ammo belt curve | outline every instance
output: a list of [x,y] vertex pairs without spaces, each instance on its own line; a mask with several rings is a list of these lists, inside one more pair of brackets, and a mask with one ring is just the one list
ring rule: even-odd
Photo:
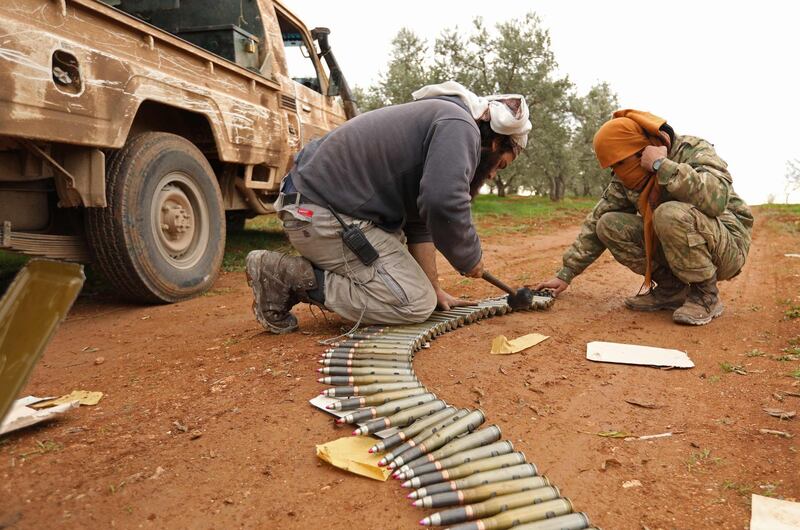
[[[512,312],[505,298],[483,300],[476,305],[435,312],[422,324],[394,326],[368,326],[346,335],[322,354],[319,382],[330,385],[322,394],[335,399],[326,407],[339,417],[337,423],[358,424],[354,436],[379,433],[380,440],[370,449],[370,453],[384,453],[380,464],[388,466],[411,492],[408,496],[416,507],[436,510],[419,522],[426,526],[448,526],[453,530],[498,530],[513,527],[517,530],[593,530],[585,513],[574,512],[572,503],[520,452],[515,452],[511,441],[501,439],[501,428],[496,425],[480,428],[487,421],[483,410],[453,407],[426,389],[413,370],[412,361],[417,352],[438,336],[482,319]],[[537,310],[550,308],[555,300],[548,291],[535,292],[531,309]]]

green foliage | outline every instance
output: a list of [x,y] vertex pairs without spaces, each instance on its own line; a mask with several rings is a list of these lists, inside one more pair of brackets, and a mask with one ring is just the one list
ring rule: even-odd
[[366,111],[384,106],[403,103],[411,101],[411,93],[429,82],[430,74],[425,62],[428,48],[427,43],[408,28],[402,28],[392,41],[392,49],[387,71],[382,76],[376,86],[367,91],[361,89],[357,92],[356,97],[362,110]]
[[45,454],[53,452],[57,452],[63,450],[63,445],[57,442],[47,440],[43,441],[36,441],[36,447],[30,451],[18,455],[23,461],[32,456]]
[[768,204],[766,205],[761,205],[759,210],[766,211],[772,213],[784,214],[791,215],[800,215],[800,204]]
[[557,204],[545,198],[532,196],[525,197],[513,196],[502,198],[492,195],[480,195],[473,201],[472,210],[477,223],[493,217],[497,218],[510,217],[516,220],[548,220],[562,215],[579,214],[586,214],[594,205],[597,200],[590,198],[582,198],[568,199]]
[[711,457],[711,450],[706,448],[700,451],[692,452],[686,463],[687,466],[687,470],[691,471],[697,469],[701,469],[704,465],[713,464],[718,465],[722,463],[724,459],[717,457]]
[[785,177],[786,181],[785,186],[785,193],[787,202],[790,195],[800,189],[800,159],[796,159],[788,161],[787,160]]
[[498,197],[494,195],[481,195],[474,200],[472,209],[479,235],[484,238],[500,233],[527,233],[539,223],[561,219],[576,220],[584,216],[594,205],[597,200],[588,198],[566,199],[559,202],[554,202],[544,197],[522,197],[518,196]]
[[497,24],[494,28],[487,28],[481,18],[475,18],[469,32],[454,28],[443,29],[430,50],[427,42],[404,27],[395,37],[387,69],[375,86],[357,91],[361,107],[366,110],[409,101],[414,90],[427,84],[456,80],[477,94],[517,93],[525,96],[531,111],[532,128],[527,149],[508,168],[497,175],[491,187],[500,197],[521,189],[555,200],[562,200],[568,192],[574,196],[599,196],[609,179],[609,172],[598,168],[592,149],[592,138],[599,125],[609,118],[617,103],[616,96],[607,84],[601,83],[594,87],[584,96],[578,96],[571,81],[557,73],[558,64],[552,51],[549,32],[535,13],[529,13],[525,16]]
[[244,271],[246,255],[252,250],[266,249],[271,250],[278,250],[289,253],[295,253],[284,234],[280,220],[274,215],[263,215],[247,221],[244,230],[240,232],[227,234],[225,253],[223,259],[222,269],[229,272],[234,271]]
[[16,275],[19,270],[27,263],[30,258],[31,257],[16,253],[5,251],[0,251],[0,293],[4,291]]
[[750,495],[754,489],[750,486],[744,483],[738,483],[734,481],[729,480],[725,480],[722,484],[722,489],[726,490],[730,490],[735,492],[743,496]]
[[571,188],[574,195],[589,196],[599,196],[610,179],[610,170],[601,168],[597,162],[592,147],[594,134],[619,106],[616,95],[610,88],[607,83],[601,83],[591,88],[589,92],[583,97],[573,97],[571,101],[571,109],[577,120],[578,124],[571,141],[571,151],[575,165],[574,177],[571,181]]
[[785,318],[791,320],[795,319],[800,318],[800,304],[792,304],[784,311]]
[[[7,289],[13,281],[18,273],[28,262],[33,257],[13,252],[0,251],[0,295],[4,294]],[[114,291],[107,284],[105,278],[90,265],[87,265],[84,270],[86,278],[82,292],[83,295],[88,294],[109,292]]]
[[736,373],[740,375],[746,375],[747,373],[743,366],[730,363],[726,361],[719,364],[721,369],[724,373]]
[[758,213],[770,219],[770,225],[777,227],[778,229],[795,235],[800,233],[800,204],[766,204],[759,206]]

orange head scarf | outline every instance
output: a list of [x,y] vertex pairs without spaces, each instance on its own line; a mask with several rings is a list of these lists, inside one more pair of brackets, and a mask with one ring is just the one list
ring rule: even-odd
[[[594,136],[593,145],[596,156],[602,168],[606,168],[642,151],[647,146],[661,146],[665,144],[659,133],[659,128],[666,123],[664,119],[644,111],[626,109],[614,112],[612,119],[603,124]],[[615,174],[626,188],[640,192],[638,208],[643,217],[646,260],[645,284],[649,290],[652,285],[652,269],[654,250],[658,243],[653,224],[653,213],[660,201],[661,190],[656,178],[639,164],[638,159],[634,159],[614,168]]]

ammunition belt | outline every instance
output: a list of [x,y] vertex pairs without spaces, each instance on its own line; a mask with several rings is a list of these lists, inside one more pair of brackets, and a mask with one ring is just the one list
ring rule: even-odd
[[[332,386],[321,393],[333,399],[326,409],[338,416],[337,423],[359,424],[353,435],[377,434],[381,439],[369,451],[384,455],[379,464],[394,470],[394,477],[405,481],[403,487],[415,489],[408,497],[414,499],[413,505],[424,508],[450,508],[430,515],[419,522],[427,526],[450,526],[457,530],[514,528],[518,530],[581,530],[591,528],[587,514],[574,512],[572,503],[560,495],[560,491],[520,452],[513,452],[512,442],[501,439],[501,427],[494,425],[480,429],[486,421],[483,411],[452,407],[425,388],[415,375],[412,364],[415,354],[437,336],[482,319],[512,312],[505,298],[480,301],[477,305],[434,312],[424,323],[398,326],[369,326],[348,334],[322,354],[321,382]],[[555,300],[549,291],[535,291],[531,309],[543,310],[552,306]]]

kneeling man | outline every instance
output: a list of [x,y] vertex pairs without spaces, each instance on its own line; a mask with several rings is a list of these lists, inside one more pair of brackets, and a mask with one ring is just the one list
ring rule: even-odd
[[[285,333],[297,329],[297,320],[289,310],[300,301],[324,307],[353,322],[389,324],[424,322],[437,306],[445,309],[462,303],[439,288],[434,253],[437,248],[455,269],[469,277],[480,277],[483,270],[481,245],[471,218],[471,201],[485,181],[510,164],[525,145],[530,127],[528,106],[519,95],[478,97],[456,82],[424,87],[413,94],[415,101],[368,112],[349,121],[301,150],[290,173],[284,178],[275,208],[298,257],[267,251],[253,251],[247,257],[246,273],[254,294],[253,308],[258,321],[272,333]],[[349,245],[341,238],[346,225],[348,238]],[[364,248],[364,239],[375,249]]]
[[734,191],[727,165],[716,153],[712,144],[693,136],[677,136],[665,120],[649,113],[635,110],[620,110],[600,128],[594,138],[594,151],[602,168],[612,168],[614,177],[593,210],[587,217],[576,240],[563,256],[563,266],[553,279],[540,284],[535,288],[552,288],[558,295],[607,248],[618,262],[644,277],[645,293],[626,299],[625,304],[629,309],[641,311],[673,310],[673,320],[680,324],[703,325],[722,314],[723,308],[717,287],[717,281],[731,279],[741,271],[750,248],[753,219],[750,209]]

